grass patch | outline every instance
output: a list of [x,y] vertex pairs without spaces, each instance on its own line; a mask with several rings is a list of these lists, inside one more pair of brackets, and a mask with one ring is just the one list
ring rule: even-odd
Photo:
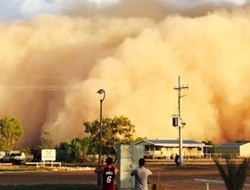
[[26,166],[2,166],[1,168],[0,166],[0,171],[51,171],[52,169],[48,167],[41,167],[37,168],[34,166],[28,166],[30,167]]
[[97,185],[85,184],[45,184],[41,185],[8,185],[0,186],[0,190],[34,190],[80,190],[78,189],[85,190],[99,190],[98,186]]

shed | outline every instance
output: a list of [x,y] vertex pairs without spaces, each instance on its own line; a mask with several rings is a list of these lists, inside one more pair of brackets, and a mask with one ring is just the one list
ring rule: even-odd
[[250,143],[248,142],[244,142],[246,143],[226,143],[220,144],[216,146],[215,147],[215,153],[218,154],[219,154],[224,157],[227,156],[228,158],[228,156],[232,158],[241,157],[249,157],[250,155]]

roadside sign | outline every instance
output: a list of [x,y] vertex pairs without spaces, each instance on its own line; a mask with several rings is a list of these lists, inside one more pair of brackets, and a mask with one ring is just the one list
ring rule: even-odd
[[42,152],[41,157],[42,161],[55,161],[56,159],[56,150],[54,149],[42,149]]

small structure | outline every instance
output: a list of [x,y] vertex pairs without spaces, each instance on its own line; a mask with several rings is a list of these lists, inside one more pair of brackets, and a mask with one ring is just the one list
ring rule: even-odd
[[217,154],[223,157],[237,158],[238,157],[249,157],[250,155],[250,143],[244,142],[246,143],[225,143],[217,145],[214,149],[216,154]]
[[[138,145],[144,145],[145,152],[144,153],[144,157],[147,158],[158,159],[156,158],[165,159],[173,159],[179,152],[179,140],[145,140],[135,143]],[[205,147],[211,147],[211,146],[192,140],[183,140],[183,157],[186,158],[200,158],[204,157],[204,153]]]
[[142,145],[129,145],[121,144],[118,146],[117,159],[117,165],[119,169],[119,172],[117,176],[117,189],[122,190],[128,190],[133,189],[135,181],[134,176],[133,178],[130,174],[133,169],[138,167],[138,163],[139,159],[143,157],[144,150],[144,146]]

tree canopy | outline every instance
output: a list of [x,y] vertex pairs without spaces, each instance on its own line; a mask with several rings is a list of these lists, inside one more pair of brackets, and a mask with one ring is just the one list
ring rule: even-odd
[[24,131],[22,127],[22,122],[18,119],[7,116],[3,117],[5,118],[0,119],[0,138],[2,149],[6,150],[10,150],[14,149],[15,143],[24,135]]
[[[114,117],[113,119],[109,118],[104,118],[102,121],[102,144],[104,148],[108,148],[109,150],[113,147],[115,147],[119,144],[129,144],[133,143],[134,139],[133,140],[133,135],[135,131],[135,127],[127,117],[121,116],[119,117]],[[90,138],[92,138],[94,142],[99,142],[100,130],[100,121],[96,120],[92,122],[86,121],[88,122],[84,122],[85,132],[90,134]]]
[[87,157],[87,154],[91,154],[92,152],[92,147],[93,143],[92,143],[90,138],[86,137],[85,137],[82,139],[77,138],[73,139],[70,143],[69,141],[60,143],[60,144],[57,148],[57,158],[59,161],[68,162],[82,162],[85,160],[83,159]]

